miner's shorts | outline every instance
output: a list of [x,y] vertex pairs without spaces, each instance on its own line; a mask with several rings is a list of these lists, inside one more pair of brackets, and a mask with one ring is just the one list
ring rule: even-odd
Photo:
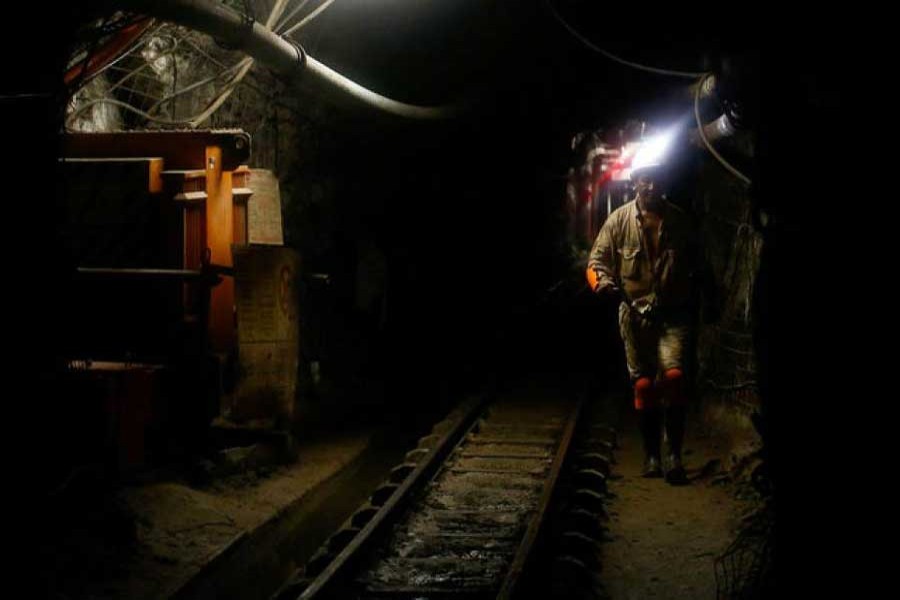
[[655,379],[658,374],[673,368],[684,370],[684,356],[688,341],[689,328],[687,315],[679,315],[673,318],[646,320],[624,302],[619,305],[619,323],[620,333],[624,343],[627,365],[630,377],[634,381],[641,377]]

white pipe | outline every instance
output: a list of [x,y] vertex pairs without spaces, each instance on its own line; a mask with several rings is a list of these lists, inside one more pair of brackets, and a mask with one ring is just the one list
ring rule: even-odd
[[459,114],[460,106],[446,106],[428,107],[408,104],[385,97],[354,82],[303,52],[294,44],[257,22],[248,27],[245,17],[222,4],[209,0],[120,0],[121,7],[176,23],[207,34],[232,45],[279,73],[297,76],[312,75],[312,81],[322,84],[326,91],[340,90],[369,105],[390,113],[407,118],[426,119],[442,119]]

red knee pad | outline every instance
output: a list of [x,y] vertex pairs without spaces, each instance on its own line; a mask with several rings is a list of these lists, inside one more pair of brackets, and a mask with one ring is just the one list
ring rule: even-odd
[[685,388],[684,374],[680,368],[674,368],[664,371],[661,383],[663,396],[668,402],[669,406],[685,406],[688,400]]
[[634,382],[634,405],[636,410],[641,410],[653,408],[657,405],[657,400],[658,392],[653,383],[652,379],[648,377],[641,377]]

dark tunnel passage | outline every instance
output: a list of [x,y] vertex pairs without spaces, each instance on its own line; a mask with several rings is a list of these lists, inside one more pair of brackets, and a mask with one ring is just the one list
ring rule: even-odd
[[[810,234],[844,226],[831,185],[823,178],[796,178],[797,171],[819,172],[830,159],[823,123],[848,124],[840,93],[826,74],[847,59],[827,44],[774,47],[757,15],[745,15],[747,30],[677,27],[675,17],[646,20],[626,9],[581,2],[404,3],[396,2],[312,2],[324,10],[296,37],[305,52],[351,79],[398,101],[427,106],[459,101],[462,112],[449,119],[407,120],[318,89],[305,72],[292,80],[258,64],[223,109],[196,130],[240,128],[251,133],[248,167],[273,173],[280,187],[283,247],[297,256],[298,363],[290,418],[277,417],[264,433],[228,416],[224,399],[244,374],[240,363],[180,356],[172,361],[171,397],[161,441],[147,434],[146,463],[122,468],[135,444],[116,437],[118,387],[74,386],[71,374],[89,363],[90,305],[79,298],[73,180],[60,163],[69,137],[91,132],[161,128],[128,110],[71,118],[79,103],[61,81],[84,30],[120,6],[101,2],[93,14],[63,7],[48,20],[41,61],[14,61],[4,82],[3,114],[13,138],[3,155],[11,171],[9,219],[32,226],[13,227],[8,240],[15,355],[15,419],[35,426],[12,437],[28,456],[14,461],[27,488],[22,504],[39,514],[20,524],[24,538],[40,545],[40,593],[52,598],[271,597],[278,585],[228,594],[192,574],[230,569],[221,549],[262,526],[280,505],[298,508],[291,526],[308,536],[286,564],[308,558],[435,423],[471,394],[553,389],[605,402],[604,415],[623,443],[607,500],[612,514],[598,597],[753,598],[830,588],[836,583],[792,561],[801,550],[819,564],[849,570],[843,552],[824,547],[822,524],[805,510],[825,493],[835,471],[843,471],[843,455],[811,458],[808,447],[843,419],[831,405],[811,414],[799,400],[855,393],[855,387],[808,376],[830,360],[815,309],[798,308],[848,257],[809,264]],[[630,181],[585,187],[598,148],[618,148],[678,123],[680,135],[668,159],[666,199],[689,215],[701,235],[717,295],[692,297],[690,349],[687,364],[689,481],[683,490],[642,478],[638,417],[619,327],[618,302],[593,293],[584,277],[591,246],[610,210],[634,197]],[[619,57],[680,72],[714,73],[717,96],[697,107],[704,124],[729,113],[739,134],[714,144],[752,185],[725,170],[696,137],[694,78],[649,73],[608,59],[568,31],[565,24]],[[153,301],[112,294],[115,318],[160,333]],[[305,2],[218,2],[239,13],[249,6],[260,24],[271,9]],[[132,367],[158,358],[127,353],[92,359]],[[229,44],[196,34],[208,52],[243,54]],[[172,104],[165,119],[189,114],[187,99]],[[292,457],[240,459],[259,448]],[[809,213],[799,198],[822,197],[822,209]],[[833,340],[854,329],[834,321],[827,335]],[[181,514],[172,531],[163,532],[163,513]],[[591,217],[579,216],[580,193],[590,196]],[[651,525],[673,527],[669,547]],[[202,71],[176,65],[185,84]],[[200,498],[217,497],[219,503],[198,509]],[[81,101],[102,92],[85,85]],[[186,121],[160,127],[186,132]],[[740,563],[752,554],[764,567]]]

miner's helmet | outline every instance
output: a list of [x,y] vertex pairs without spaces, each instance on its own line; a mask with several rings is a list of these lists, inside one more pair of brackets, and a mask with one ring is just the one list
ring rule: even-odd
[[632,184],[636,183],[640,177],[645,175],[651,177],[657,181],[663,176],[663,165],[660,163],[652,163],[648,164],[644,164],[633,168],[630,172],[630,180]]

